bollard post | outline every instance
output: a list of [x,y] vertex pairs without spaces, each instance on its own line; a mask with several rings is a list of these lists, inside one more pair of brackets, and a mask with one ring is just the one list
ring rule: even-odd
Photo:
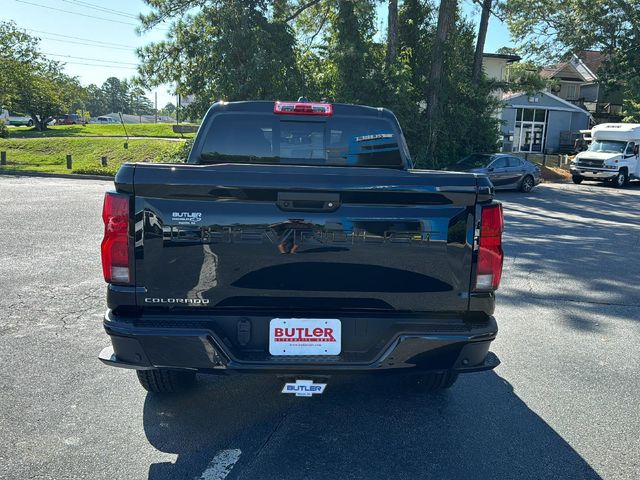
[[547,164],[547,155],[546,153],[543,155],[542,166],[546,166]]
[[101,165],[102,167],[106,167],[107,165],[107,158],[106,156],[102,156],[101,159]]
[[67,154],[66,157],[66,168],[70,170],[72,169],[72,156],[71,154]]
[[562,155],[558,154],[557,157],[557,167],[560,168],[562,164]]
[[6,155],[6,151],[1,151],[0,154],[0,165],[5,165],[7,164]]

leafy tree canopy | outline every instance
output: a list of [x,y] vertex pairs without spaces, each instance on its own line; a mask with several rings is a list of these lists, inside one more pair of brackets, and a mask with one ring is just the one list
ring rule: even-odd
[[640,24],[640,0],[507,0],[502,8],[512,34],[519,43],[522,51],[533,58],[542,61],[554,61],[581,50],[594,49],[602,51],[607,59],[598,73],[603,86],[621,85],[624,90],[626,103],[625,108],[629,120],[640,120],[637,109],[640,104]]
[[169,33],[164,40],[151,44],[138,51],[141,61],[139,72],[141,84],[148,86],[174,84],[177,93],[195,96],[195,100],[187,109],[193,118],[200,117],[212,102],[219,100],[276,99],[295,99],[302,95],[312,99],[385,106],[397,113],[417,164],[424,166],[443,166],[472,151],[492,151],[496,149],[499,122],[494,114],[498,102],[491,93],[492,85],[485,80],[473,86],[471,78],[475,38],[475,26],[458,15],[447,47],[443,72],[443,88],[434,125],[437,145],[428,150],[425,112],[432,47],[435,34],[438,5],[431,0],[406,0],[399,5],[395,54],[390,60],[383,40],[377,36],[375,11],[381,0],[258,0],[251,2],[240,0],[144,0],[152,10],[142,18],[142,29],[152,28],[161,23],[169,24]]
[[48,121],[54,116],[66,111],[85,96],[77,78],[66,75],[63,71],[63,64],[49,60],[40,54],[38,49],[39,39],[17,28],[14,22],[0,22],[0,101],[6,108],[27,114],[33,119],[35,126],[39,129],[45,129]]

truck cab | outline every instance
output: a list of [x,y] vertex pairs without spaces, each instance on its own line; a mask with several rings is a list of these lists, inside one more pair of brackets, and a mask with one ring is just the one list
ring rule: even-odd
[[570,167],[573,182],[578,184],[585,180],[611,181],[614,187],[619,188],[624,186],[631,180],[640,179],[640,124],[607,123],[595,126],[591,131],[592,140],[587,149],[577,154]]

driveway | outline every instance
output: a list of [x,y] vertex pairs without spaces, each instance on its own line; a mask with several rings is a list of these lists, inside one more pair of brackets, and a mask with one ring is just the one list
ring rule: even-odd
[[100,325],[105,306],[99,254],[102,193],[110,187],[109,182],[0,176],[0,478],[193,479],[315,479],[331,478],[380,479],[432,478],[443,479],[637,479],[640,471],[640,360],[637,354],[640,343],[640,184],[621,191],[602,186],[553,184],[540,186],[530,194],[500,193],[506,214],[505,269],[496,314],[501,330],[493,349],[504,363],[494,371],[463,376],[450,391],[427,396],[400,378],[343,376],[331,379],[324,395],[310,399],[285,397],[278,392],[282,385],[274,378],[261,376],[204,378],[196,390],[187,394],[163,397],[145,393],[131,371],[109,368],[99,363],[95,355],[109,342]]

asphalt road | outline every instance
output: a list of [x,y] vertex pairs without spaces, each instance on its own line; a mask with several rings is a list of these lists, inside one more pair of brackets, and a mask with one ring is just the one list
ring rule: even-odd
[[504,362],[494,372],[466,375],[448,392],[424,395],[399,379],[346,377],[332,380],[323,396],[307,400],[279,395],[280,384],[275,378],[251,377],[203,378],[198,388],[190,394],[164,397],[144,393],[131,372],[102,366],[95,356],[108,341],[100,324],[105,302],[99,255],[102,193],[111,186],[106,182],[0,176],[0,479],[76,479],[219,479],[230,470],[227,479],[390,479],[421,478],[448,479],[637,479],[640,475],[640,275],[640,184],[620,191],[601,186],[544,184],[530,194],[500,193],[506,212],[505,270],[496,313],[501,330],[493,349]]

